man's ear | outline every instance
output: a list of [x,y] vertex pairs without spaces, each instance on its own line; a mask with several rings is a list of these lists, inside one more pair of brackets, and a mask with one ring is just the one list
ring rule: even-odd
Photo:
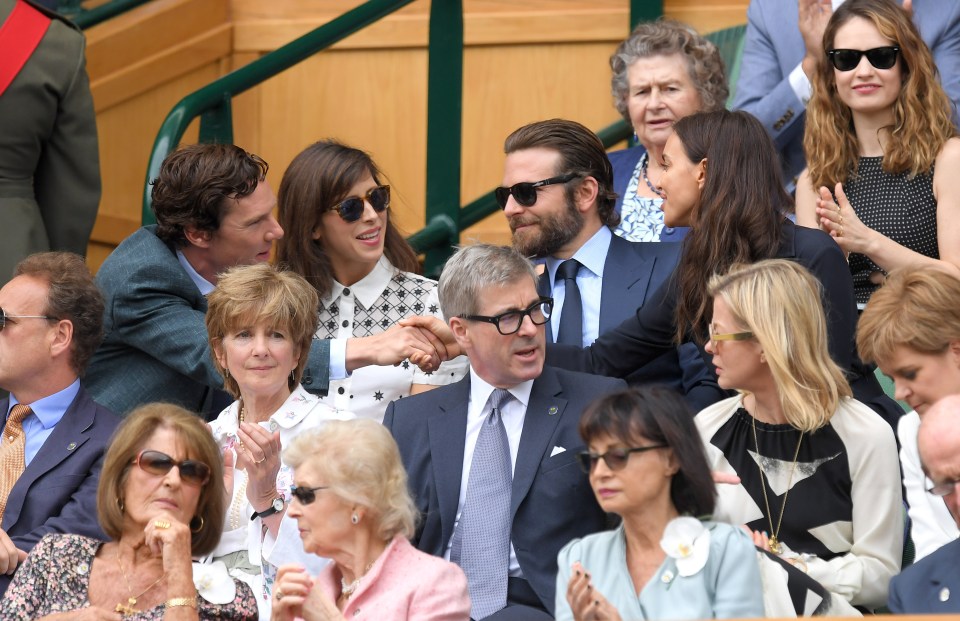
[[73,327],[72,321],[65,319],[61,319],[54,328],[50,341],[50,349],[53,356],[61,355],[66,352],[69,356],[69,351],[72,343]]
[[201,248],[205,248],[209,247],[212,236],[212,232],[204,230],[199,230],[192,227],[186,227],[184,230],[184,234],[188,243]]
[[467,348],[472,342],[469,332],[467,321],[458,317],[451,317],[449,320],[449,326],[458,344],[465,353]]
[[599,185],[596,179],[591,176],[587,176],[581,181],[574,194],[575,202],[580,213],[585,213],[595,205],[599,190]]

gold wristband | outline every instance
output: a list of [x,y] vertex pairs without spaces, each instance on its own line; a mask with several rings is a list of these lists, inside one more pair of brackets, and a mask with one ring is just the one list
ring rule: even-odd
[[189,607],[197,610],[197,599],[196,595],[191,597],[178,597],[169,599],[165,603],[165,608],[182,607]]

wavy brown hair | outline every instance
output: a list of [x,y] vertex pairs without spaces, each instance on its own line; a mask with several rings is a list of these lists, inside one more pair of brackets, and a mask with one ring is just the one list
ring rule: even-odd
[[[279,188],[278,197],[279,220],[284,233],[277,246],[277,262],[300,274],[315,288],[321,299],[330,292],[333,281],[332,266],[322,240],[313,239],[314,232],[320,227],[322,214],[347,197],[351,188],[369,173],[379,186],[383,175],[367,152],[330,140],[325,140],[313,144],[296,156],[285,172]],[[420,268],[416,253],[403,237],[393,223],[388,211],[383,253],[396,269],[408,272],[419,272]]]
[[683,243],[683,251],[674,276],[679,290],[676,312],[677,340],[682,342],[688,333],[699,342],[704,342],[712,311],[707,287],[713,273],[723,273],[736,263],[752,263],[775,256],[781,243],[783,215],[792,210],[792,200],[783,188],[779,161],[774,145],[761,123],[748,113],[721,110],[690,115],[674,123],[674,131],[690,161],[696,163],[706,159],[706,176],[698,204],[693,211],[691,229]]
[[[891,0],[848,0],[834,12],[824,32],[823,50],[833,49],[837,30],[854,18],[865,19],[875,26],[882,36],[901,48],[897,62],[901,64],[903,82],[898,96],[893,105],[894,123],[887,128],[889,139],[886,144],[882,162],[883,170],[892,174],[907,172],[910,177],[928,173],[947,140],[957,134],[951,118],[951,102],[941,85],[932,55],[908,14]],[[825,56],[818,64],[812,81],[813,93],[807,107],[807,117],[803,144],[813,187],[831,187],[857,173],[859,146],[854,129],[851,110],[840,100],[836,87],[835,70]]]

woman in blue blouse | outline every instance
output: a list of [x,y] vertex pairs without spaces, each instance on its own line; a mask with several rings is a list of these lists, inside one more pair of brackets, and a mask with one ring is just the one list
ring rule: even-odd
[[764,614],[762,589],[755,547],[747,534],[738,528],[700,518],[712,514],[716,500],[716,490],[695,425],[681,398],[668,390],[653,388],[614,393],[593,404],[582,416],[580,432],[590,450],[579,455],[601,508],[623,518],[620,528],[573,540],[558,553],[556,620],[618,619],[688,619],[760,617]]

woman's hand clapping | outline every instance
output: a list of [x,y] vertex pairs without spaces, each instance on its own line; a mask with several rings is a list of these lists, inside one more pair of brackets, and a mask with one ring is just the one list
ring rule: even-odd
[[569,582],[566,596],[576,621],[620,621],[621,617],[616,609],[593,587],[590,576],[579,562],[572,564],[572,574]]
[[279,568],[276,581],[273,586],[272,609],[272,618],[277,621],[293,621],[298,618],[307,621],[344,621],[344,617],[334,603],[318,589],[314,589],[314,581],[303,566],[295,565],[284,565]]

